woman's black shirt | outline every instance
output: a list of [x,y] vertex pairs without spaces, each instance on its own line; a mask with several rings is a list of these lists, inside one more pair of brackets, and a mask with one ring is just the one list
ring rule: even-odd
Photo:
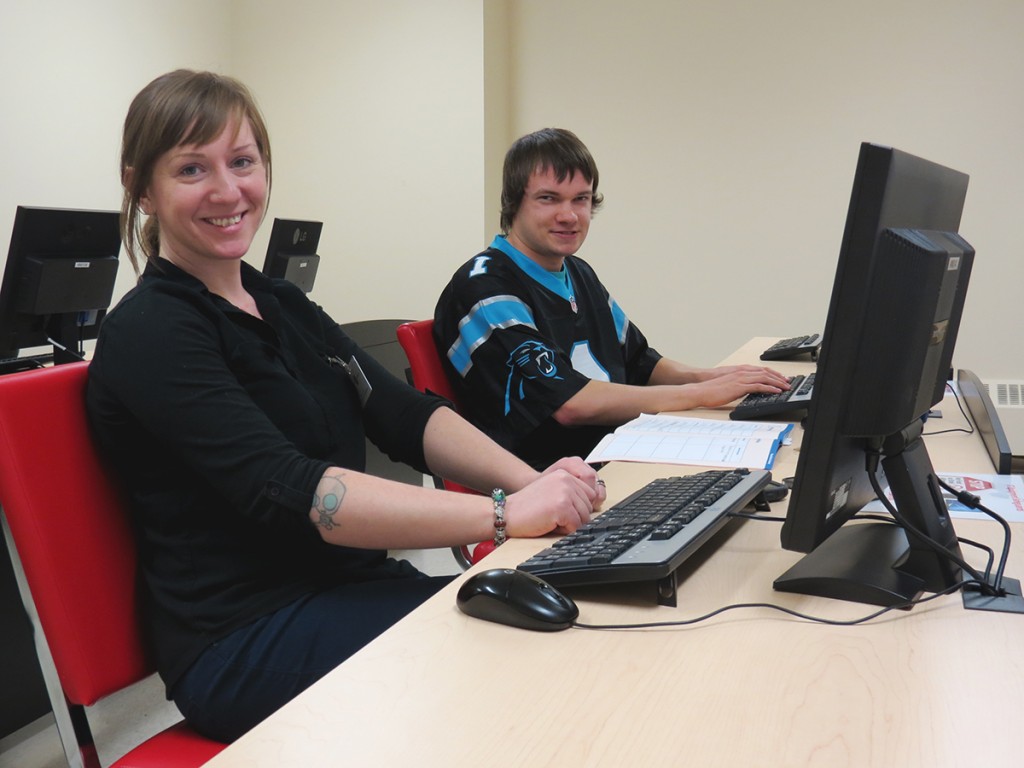
[[159,670],[169,688],[209,643],[304,595],[339,583],[388,577],[405,568],[379,551],[325,545],[309,518],[316,485],[329,465],[364,470],[366,435],[390,457],[425,471],[422,436],[429,416],[444,402],[424,396],[397,379],[356,346],[325,313],[289,282],[269,279],[243,262],[243,284],[256,301],[262,321],[208,291],[200,281],[163,260],[148,266],[140,282],[105,319],[89,370],[88,411],[96,439],[127,492],[139,541],[139,571]]

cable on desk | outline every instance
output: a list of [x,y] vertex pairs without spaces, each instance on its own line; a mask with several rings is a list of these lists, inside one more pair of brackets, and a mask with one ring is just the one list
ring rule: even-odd
[[[962,544],[974,547],[986,553],[988,560],[983,574],[988,580],[994,561],[994,552],[991,547],[973,540],[957,536],[957,541]],[[850,521],[873,521],[895,525],[899,524],[890,516],[873,513],[859,513],[851,516]],[[784,523],[786,518],[753,513],[735,512],[728,515],[735,518]],[[999,521],[1003,523],[1005,532],[1008,537],[1009,531],[1004,520],[994,513],[982,507],[979,501],[978,505],[985,512],[996,516]],[[939,479],[940,485],[955,493],[952,489],[948,488],[943,481]],[[1009,548],[1009,542],[1007,538],[1004,547],[1004,554]],[[973,497],[977,502],[977,497],[971,494],[967,494]],[[1005,565],[1005,555],[1001,560]]]
[[[998,594],[1002,595],[1002,581],[1011,542],[1011,530],[1006,520],[997,513],[981,504],[979,497],[966,491],[958,490],[945,482],[940,478],[936,478],[941,488],[952,494],[961,503],[973,509],[978,509],[1001,525],[1004,535],[1004,544],[995,576],[991,584],[992,589]],[[986,584],[988,584],[987,573],[986,574]]]
[[[1002,525],[1004,532],[1004,546],[995,578],[989,581],[995,552],[987,546],[968,539],[957,537],[958,542],[972,546],[987,552],[989,558],[983,576],[962,559],[938,542],[922,533],[903,519],[898,510],[887,498],[871,468],[879,459],[877,452],[866,451],[866,465],[873,489],[891,517],[869,513],[855,515],[850,520],[872,520],[900,526],[916,535],[934,549],[954,562],[971,577],[938,592],[921,598],[882,608],[857,619],[837,620],[817,617],[775,604],[767,603],[745,603],[731,604],[694,618],[661,622],[597,625],[576,622],[571,627],[579,629],[621,631],[689,626],[703,622],[729,611],[753,608],[775,610],[802,620],[834,626],[852,626],[865,623],[894,610],[909,609],[957,591],[970,585],[976,585],[982,591],[1000,595],[1003,573],[1009,549],[1011,532],[1007,523],[1001,516],[981,504],[978,497],[965,491],[959,491],[938,478],[939,485],[968,507],[979,509]],[[784,518],[736,511],[729,517],[774,522],[784,522]]]
[[990,575],[994,561],[994,552],[991,547],[973,540],[957,536],[957,540],[960,544],[974,547],[985,552],[988,558],[984,573],[987,580]]
[[[984,573],[984,581],[992,584],[997,590],[1000,585],[1010,543],[1010,529],[1005,520],[996,513],[984,507],[977,496],[965,491],[959,491],[937,478],[941,487],[956,496],[957,500],[969,507],[978,509],[1000,522],[1004,531],[1004,548],[995,582],[990,582],[991,569],[994,561],[994,551],[985,544],[957,536],[957,541],[984,551],[989,556]],[[736,518],[761,521],[784,523],[786,518],[755,513],[741,512],[731,512],[726,516]],[[873,521],[896,525],[901,525],[894,517],[873,513],[859,513],[852,516],[849,521]],[[885,503],[883,495],[879,493],[879,497]],[[943,554],[948,552],[943,548]],[[970,568],[964,569],[972,572]],[[921,534],[917,535],[926,538]]]
[[[989,583],[988,579],[977,571],[959,556],[940,543],[917,528],[904,518],[898,509],[887,497],[879,482],[875,471],[881,454],[877,451],[865,450],[867,473],[872,487],[878,499],[901,527],[919,539],[941,556],[946,558],[958,566],[972,577],[965,584],[976,584],[982,593],[993,597],[1002,596],[999,588]],[[1008,527],[1003,529],[1008,533]]]
[[[959,590],[970,585],[977,585],[980,589],[999,590],[1010,542],[1010,529],[1005,520],[994,512],[984,507],[977,496],[951,487],[939,478],[938,484],[967,506],[981,510],[998,521],[1003,526],[1005,538],[1004,548],[995,580],[989,581],[994,554],[990,547],[966,538],[957,537],[958,542],[978,548],[987,553],[988,557],[984,575],[980,574],[960,558],[937,542],[921,533],[901,519],[898,510],[888,501],[873,472],[869,472],[875,492],[892,517],[871,513],[854,515],[850,520],[870,520],[905,527],[955,562],[972,577],[931,595],[880,609],[858,619],[846,620],[834,620],[817,617],[774,604],[766,603],[742,603],[728,605],[692,619],[631,624],[605,625],[594,625],[577,622],[573,624],[573,628],[596,630],[625,630],[662,628],[694,625],[729,611],[750,608],[763,608],[778,611],[809,622],[838,626],[850,626],[865,623],[890,611],[908,609]],[[738,518],[774,522],[784,522],[784,518],[751,513],[736,512],[728,515]]]
[[754,513],[740,512],[731,512],[726,514],[726,517],[764,521],[781,523],[785,521],[785,518]]
[[959,590],[973,581],[964,580],[939,592],[917,599],[881,608],[865,616],[856,619],[844,620],[830,619],[814,616],[775,604],[767,603],[741,603],[728,605],[694,618],[660,622],[648,622],[644,623],[595,625],[577,622],[573,624],[572,628],[592,630],[631,630],[678,627],[693,625],[707,620],[726,612],[740,609],[759,608],[771,609],[809,622],[835,626],[852,626],[865,623],[891,611],[909,609]]
[[947,383],[946,387],[953,395],[956,403],[969,428],[958,427],[940,430],[933,432],[921,433],[925,436],[932,436],[951,433],[960,432],[967,434],[973,434],[975,431],[975,427],[967,413],[956,389]]

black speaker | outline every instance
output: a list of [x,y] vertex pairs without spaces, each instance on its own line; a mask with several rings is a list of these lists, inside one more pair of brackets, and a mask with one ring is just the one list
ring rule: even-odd
[[22,286],[16,293],[17,298],[16,311],[34,315],[43,315],[100,309],[105,309],[110,305],[119,258],[115,255],[96,258],[80,259],[48,259],[30,258],[26,260],[22,276]]

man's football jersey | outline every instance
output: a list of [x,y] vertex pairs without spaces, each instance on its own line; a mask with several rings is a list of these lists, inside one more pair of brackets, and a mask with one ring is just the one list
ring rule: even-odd
[[587,262],[574,256],[567,257],[561,273],[549,273],[498,235],[490,248],[461,266],[443,292],[435,310],[434,336],[460,399],[466,417],[502,445],[536,467],[544,467],[563,456],[586,455],[614,425],[569,428],[559,425],[551,415],[591,380],[644,385],[660,357],[612,299]]

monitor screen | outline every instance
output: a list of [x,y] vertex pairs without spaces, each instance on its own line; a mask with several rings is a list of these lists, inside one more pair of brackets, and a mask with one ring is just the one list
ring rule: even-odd
[[279,219],[274,219],[264,266],[262,271],[266,276],[286,279],[300,287],[307,293],[311,291],[314,283],[320,258],[316,253],[322,228],[322,222]]
[[56,362],[81,359],[83,340],[96,338],[100,322],[112,299],[121,243],[118,212],[25,207],[18,206],[16,213],[0,294],[0,358],[16,357],[23,349],[52,346]]
[[[926,533],[959,558],[955,535],[921,436],[926,412],[943,397],[973,259],[973,249],[957,234],[969,180],[967,175],[888,147],[864,143],[861,148],[817,366],[817,375],[782,536],[783,548],[810,553],[775,582],[775,588],[884,605],[902,604],[924,591],[939,591],[957,583],[960,570],[917,533]],[[891,488],[901,525],[849,520],[887,485]]]

